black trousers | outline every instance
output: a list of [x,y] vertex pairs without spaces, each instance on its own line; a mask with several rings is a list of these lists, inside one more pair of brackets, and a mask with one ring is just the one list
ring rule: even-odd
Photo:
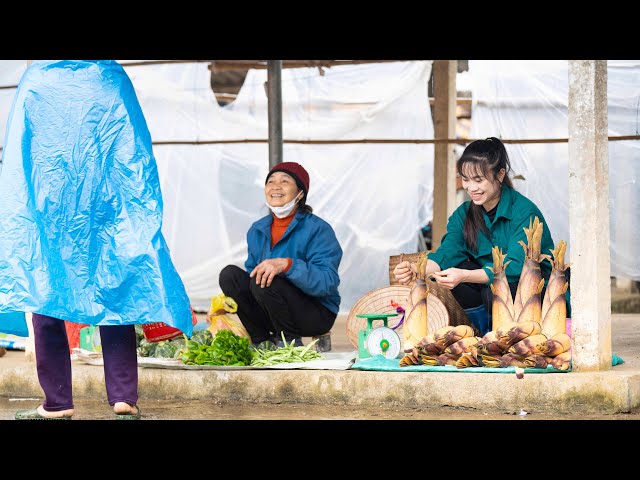
[[333,327],[337,314],[330,311],[316,299],[304,293],[287,279],[279,275],[274,278],[270,286],[263,288],[244,270],[235,265],[227,265],[219,274],[219,284],[224,294],[234,299],[238,305],[237,314],[255,344],[270,339],[281,340],[281,332],[284,332],[285,340],[290,341],[297,337],[307,337],[325,334]]
[[[493,294],[488,284],[468,283],[461,283],[451,290],[454,297],[462,307],[464,309],[472,308],[484,305],[490,317],[491,316],[492,308]],[[455,267],[460,269],[473,270],[482,268],[476,261],[466,260]],[[511,282],[509,286],[512,294],[512,298],[515,299],[518,285],[518,282]]]

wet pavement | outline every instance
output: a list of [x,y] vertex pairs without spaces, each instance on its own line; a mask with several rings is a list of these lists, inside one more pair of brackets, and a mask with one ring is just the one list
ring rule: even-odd
[[[202,401],[145,400],[140,405],[143,416],[141,420],[264,420],[514,420],[518,421],[527,420],[640,420],[640,413],[601,415],[554,415],[543,413],[519,411],[498,413],[456,408],[412,409],[400,408],[362,407],[327,405],[283,404],[251,404],[233,405]],[[76,399],[74,420],[113,420],[115,416],[106,401]],[[13,420],[16,410],[36,407],[42,399],[32,398],[23,399],[15,398],[0,398],[0,420]]]

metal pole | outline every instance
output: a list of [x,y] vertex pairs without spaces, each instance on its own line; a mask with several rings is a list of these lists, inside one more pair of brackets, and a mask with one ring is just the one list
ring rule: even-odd
[[273,168],[276,164],[282,162],[283,154],[282,117],[282,89],[281,82],[282,60],[269,60],[267,67],[268,72],[267,89],[268,100],[269,164],[269,169]]

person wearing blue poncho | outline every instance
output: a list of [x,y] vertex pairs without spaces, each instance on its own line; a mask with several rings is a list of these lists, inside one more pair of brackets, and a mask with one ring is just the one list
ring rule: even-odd
[[18,86],[7,124],[0,174],[0,331],[28,337],[24,312],[32,312],[37,373],[46,400],[35,409],[17,412],[18,419],[69,418],[74,414],[71,362],[64,320],[99,326],[108,401],[119,419],[140,418],[135,324],[163,322],[191,336],[193,325],[189,300],[161,232],[163,204],[150,133],[132,84],[124,69],[114,60],[49,60],[32,62]]

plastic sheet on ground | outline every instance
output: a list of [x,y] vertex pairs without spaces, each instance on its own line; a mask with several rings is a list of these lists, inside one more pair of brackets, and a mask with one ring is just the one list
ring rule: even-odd
[[[179,359],[148,357],[138,357],[138,366],[148,368],[174,369],[181,370],[231,370],[294,369],[331,370],[346,370],[350,368],[357,356],[357,351],[350,352],[326,352],[321,354],[325,359],[302,362],[284,363],[267,366],[226,366],[204,365],[186,365]],[[97,352],[92,352],[78,348],[73,349],[76,360],[93,365],[103,365],[102,353]]]
[[[478,367],[459,368],[453,365],[435,366],[420,365],[404,366],[399,365],[400,359],[388,359],[382,355],[376,355],[376,356],[356,361],[350,368],[357,370],[411,372],[450,372],[473,373],[516,373],[516,367],[511,366],[498,368]],[[530,373],[567,373],[572,370],[560,370],[547,365],[547,368],[529,368],[521,369],[525,374]],[[624,363],[624,360],[613,353],[612,358],[612,366]]]

